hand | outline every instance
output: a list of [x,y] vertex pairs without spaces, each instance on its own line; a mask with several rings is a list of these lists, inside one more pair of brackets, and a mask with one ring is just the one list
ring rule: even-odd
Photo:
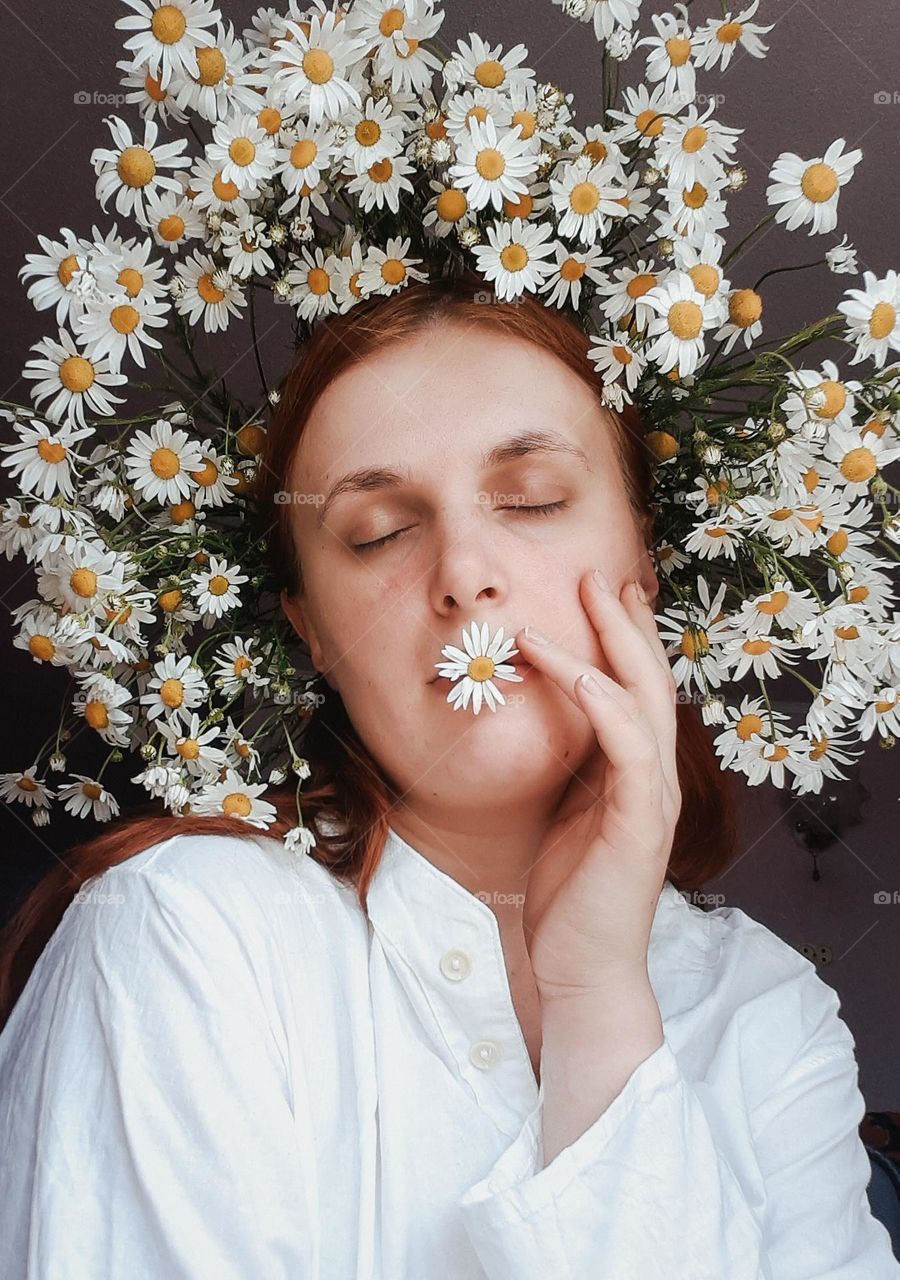
[[[633,583],[627,583],[619,597],[587,572],[580,581],[580,596],[616,679],[589,665],[557,643],[536,644],[522,631],[515,638],[528,662],[555,682],[583,710],[596,734],[598,749],[584,775],[574,775],[543,840],[529,878],[523,912],[523,925],[535,980],[542,1001],[614,991],[647,980],[646,960],[652,922],[665,875],[681,804],[676,765],[676,685],[649,605],[642,601]],[[583,688],[578,677],[587,671],[600,683],[597,695]]]

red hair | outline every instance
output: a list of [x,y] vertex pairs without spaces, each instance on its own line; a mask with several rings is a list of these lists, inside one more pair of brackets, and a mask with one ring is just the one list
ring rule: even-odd
[[[302,573],[291,531],[290,505],[275,501],[276,492],[287,490],[295,452],[318,396],[343,370],[369,354],[449,320],[482,326],[532,342],[555,355],[589,386],[599,402],[599,380],[588,356],[589,338],[577,320],[527,294],[512,303],[495,301],[477,274],[467,270],[455,275],[413,283],[395,294],[357,303],[347,313],[319,319],[289,370],[269,426],[254,489],[255,521],[266,538],[274,585],[293,595],[302,594]],[[317,838],[310,855],[356,889],[364,912],[367,892],[384,848],[394,796],[347,716],[339,695],[322,681],[323,704],[302,725],[303,750],[311,771],[300,792],[303,820]],[[100,833],[68,850],[65,866],[55,867],[40,881],[0,933],[0,1020],[8,1015],[40,953],[83,882],[177,832],[239,835],[253,840],[260,834],[239,817],[177,816],[164,812],[156,799],[133,808]],[[736,841],[732,776],[722,771],[696,706],[686,701],[677,705],[677,764],[682,804],[666,875],[677,887],[688,892],[718,874],[733,857]],[[649,546],[653,538],[653,463],[639,415],[632,405],[617,413],[603,406],[612,424],[628,498]],[[264,835],[279,837],[296,824],[294,785],[266,792],[279,814]]]

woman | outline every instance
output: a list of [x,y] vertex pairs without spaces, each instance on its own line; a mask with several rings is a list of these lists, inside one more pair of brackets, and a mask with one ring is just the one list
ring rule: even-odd
[[[737,908],[703,911],[678,892],[717,874],[734,854],[730,799],[695,708],[679,703],[653,617],[651,476],[635,422],[601,405],[582,330],[533,299],[487,305],[468,279],[419,284],[322,324],[289,375],[267,446],[259,500],[284,609],[323,678],[323,704],[309,725],[303,811],[317,844],[301,858],[235,820],[143,818],[83,846],[39,888],[6,930],[4,992],[8,1004],[50,934],[0,1037],[4,1193],[0,1215],[10,1277],[180,1276],[497,1280],[644,1275],[676,1280],[883,1280],[900,1275],[885,1228],[870,1215],[854,1044],[835,995],[804,957]],[[496,714],[456,715],[435,665],[471,621],[515,636],[521,680]]]

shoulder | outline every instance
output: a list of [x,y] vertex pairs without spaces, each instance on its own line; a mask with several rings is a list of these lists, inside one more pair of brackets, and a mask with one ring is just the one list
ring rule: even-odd
[[841,1002],[836,990],[821,978],[814,964],[778,934],[737,906],[719,906],[707,912],[688,902],[686,908],[693,921],[705,955],[696,994],[696,1013],[702,1016],[707,1054],[740,1064],[742,1085],[751,1110],[792,1071],[834,1057],[853,1058],[855,1050],[854,1036],[840,1014]]

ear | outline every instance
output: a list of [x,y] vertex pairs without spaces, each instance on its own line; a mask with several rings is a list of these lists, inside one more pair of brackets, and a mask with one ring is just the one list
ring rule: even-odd
[[314,627],[308,621],[300,598],[289,595],[283,588],[280,593],[281,607],[296,633],[309,650],[312,663],[316,671],[320,672],[330,687],[337,690],[334,679],[326,670],[327,664]]

